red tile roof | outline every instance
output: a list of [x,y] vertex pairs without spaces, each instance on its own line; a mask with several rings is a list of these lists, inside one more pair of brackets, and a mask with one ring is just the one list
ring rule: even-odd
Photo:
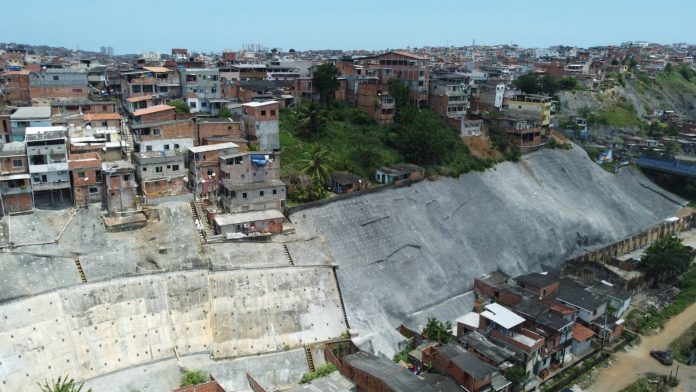
[[93,121],[114,120],[120,120],[121,116],[117,113],[96,113],[92,114],[87,114],[84,116],[84,120],[87,121]]
[[174,107],[167,105],[159,105],[155,106],[143,109],[137,110],[133,112],[133,116],[139,116],[160,112],[170,110],[175,110]]
[[592,330],[588,329],[588,328],[576,323],[573,327],[573,339],[580,342],[583,342],[589,339],[596,334]]

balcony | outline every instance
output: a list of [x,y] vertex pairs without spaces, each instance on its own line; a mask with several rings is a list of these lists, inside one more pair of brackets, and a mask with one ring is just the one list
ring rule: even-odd
[[55,163],[39,164],[30,164],[29,169],[30,173],[47,173],[52,172],[67,171],[69,170],[69,166],[68,162],[53,162]]
[[34,192],[40,191],[44,191],[61,189],[70,188],[70,180],[63,180],[61,181],[41,182],[33,183],[32,186]]

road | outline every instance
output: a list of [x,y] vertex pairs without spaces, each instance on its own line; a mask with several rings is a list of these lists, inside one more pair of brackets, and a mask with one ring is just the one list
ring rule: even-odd
[[619,391],[643,376],[649,374],[669,374],[670,370],[675,370],[679,365],[679,373],[680,385],[673,391],[683,391],[696,392],[696,366],[691,367],[676,363],[670,367],[662,365],[654,359],[649,354],[652,349],[666,349],[672,341],[678,337],[692,325],[696,322],[696,304],[693,304],[683,312],[672,318],[661,332],[655,335],[642,338],[641,344],[632,348],[628,351],[615,354],[613,362],[607,369],[601,369],[597,381],[583,391],[588,392],[598,392]]

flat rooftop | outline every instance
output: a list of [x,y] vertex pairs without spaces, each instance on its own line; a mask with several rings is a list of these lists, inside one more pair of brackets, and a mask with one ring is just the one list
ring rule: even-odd
[[14,113],[10,117],[11,120],[31,120],[50,119],[51,115],[51,108],[48,106],[39,106],[35,107],[21,107]]
[[51,127],[27,127],[25,131],[26,137],[26,142],[46,140],[64,139],[66,138],[67,128],[64,126],[53,126]]
[[239,224],[250,222],[284,218],[284,216],[279,210],[265,210],[263,211],[255,211],[244,213],[233,213],[216,215],[214,219],[219,226],[223,226]]
[[196,153],[200,153],[212,151],[216,151],[233,148],[239,148],[239,145],[231,142],[216,144],[209,145],[205,145],[190,147],[188,147],[189,151]]
[[488,320],[492,321],[506,329],[510,329],[521,324],[526,320],[512,311],[496,303],[492,303],[485,306],[486,310],[481,313],[481,317],[487,318]]

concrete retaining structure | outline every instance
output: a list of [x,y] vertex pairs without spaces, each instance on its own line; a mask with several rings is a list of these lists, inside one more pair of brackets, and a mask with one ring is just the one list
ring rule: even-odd
[[209,353],[215,358],[271,352],[337,337],[346,330],[337,289],[331,268],[317,267],[284,267],[259,270],[242,270],[214,272],[192,271],[134,277],[77,286],[0,304],[0,390],[38,390],[38,382],[67,374],[77,379],[91,378],[130,367],[177,356],[198,353]]

